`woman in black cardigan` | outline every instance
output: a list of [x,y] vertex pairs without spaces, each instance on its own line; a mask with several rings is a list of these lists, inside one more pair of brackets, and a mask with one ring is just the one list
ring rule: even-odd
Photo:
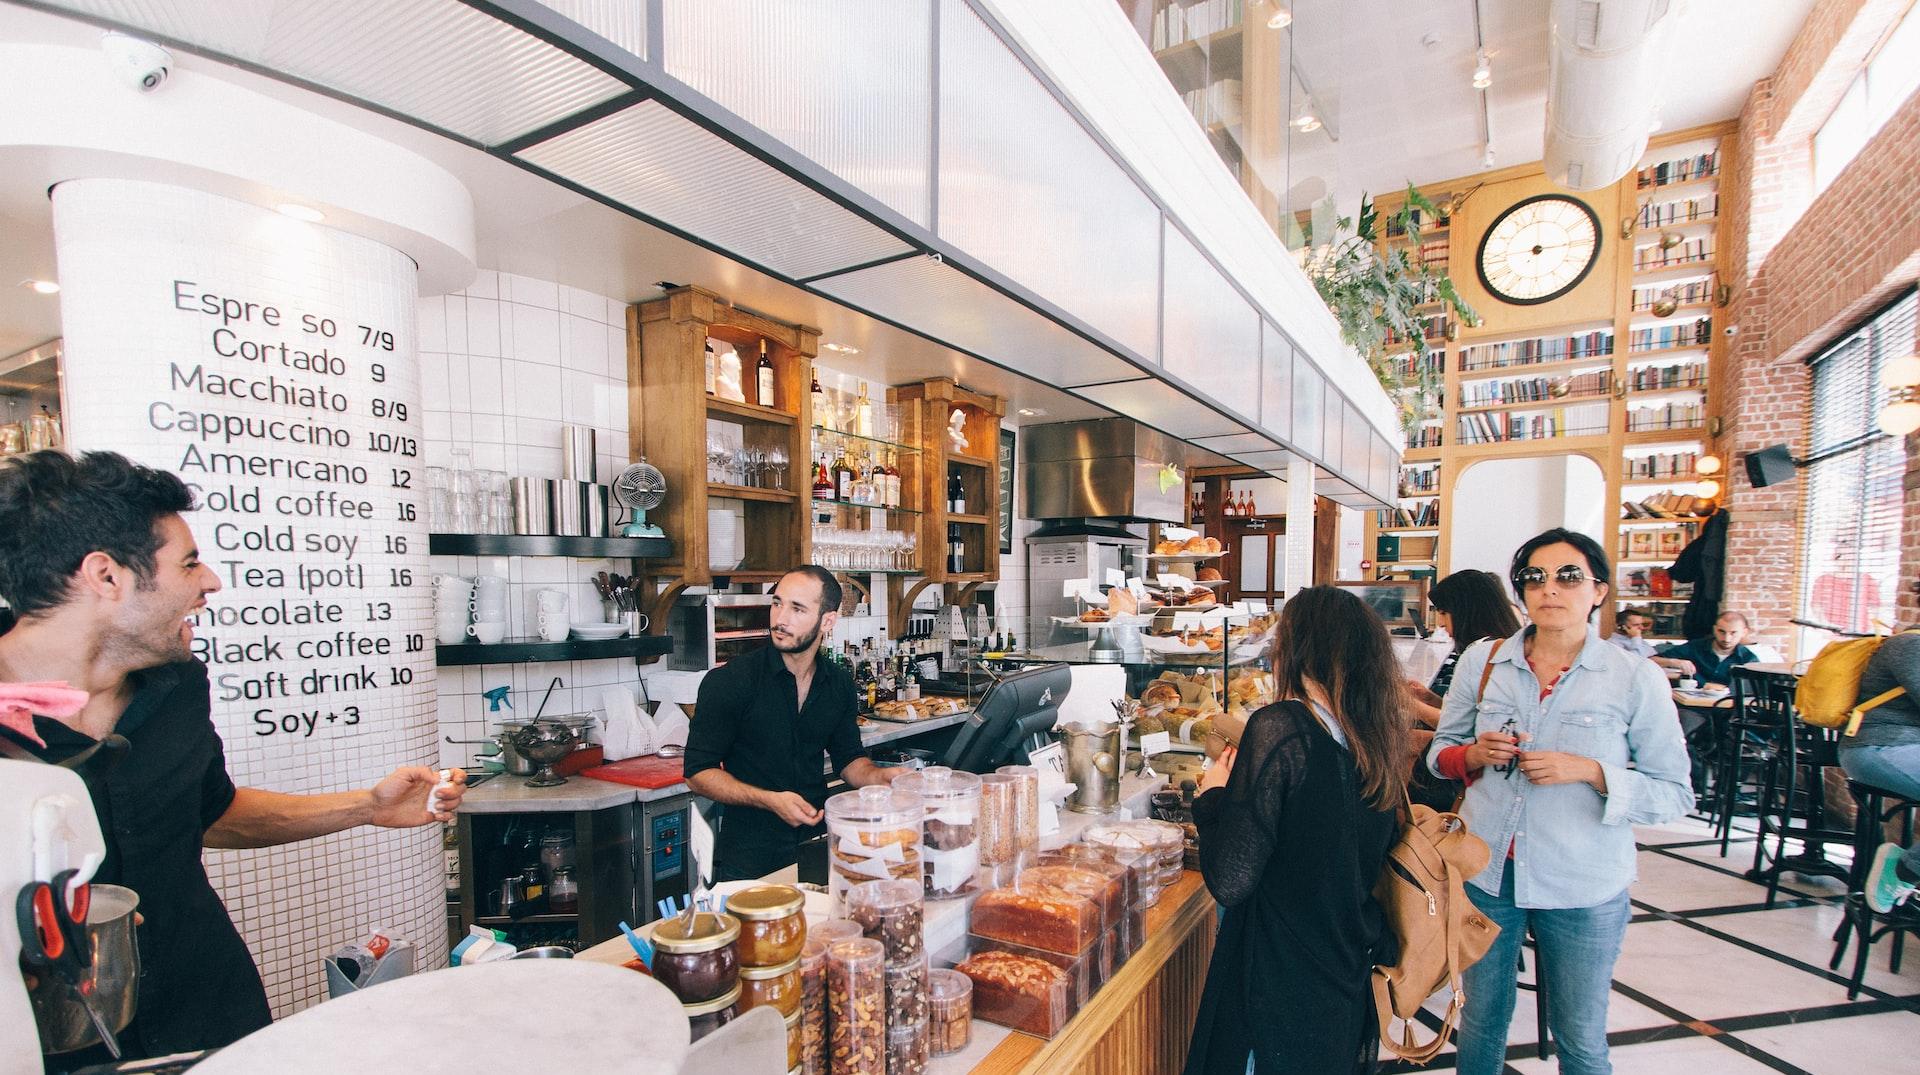
[[1253,714],[1237,748],[1230,747],[1206,774],[1194,807],[1203,877],[1224,912],[1187,1060],[1186,1075],[1242,1075],[1247,1072],[1325,1075],[1370,1070],[1378,1049],[1368,978],[1384,922],[1370,892],[1396,835],[1406,786],[1409,731],[1389,637],[1379,618],[1352,594],[1329,586],[1304,590],[1283,605],[1273,648],[1282,700]]

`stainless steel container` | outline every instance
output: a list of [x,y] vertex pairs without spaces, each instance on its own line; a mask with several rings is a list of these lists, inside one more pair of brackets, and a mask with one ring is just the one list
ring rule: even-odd
[[[114,885],[93,884],[86,925],[95,957],[89,974],[95,1004],[105,1023],[117,1036],[135,1016],[140,965],[135,936],[135,912],[140,898],[133,890]],[[44,975],[30,994],[43,1052],[62,1053],[90,1046],[101,1041],[82,1002],[65,983]]]
[[582,514],[584,535],[591,537],[604,537],[610,534],[611,508],[611,486],[598,484],[582,484],[583,506]]
[[551,533],[562,536],[584,536],[586,532],[584,514],[586,482],[563,478],[553,482],[553,516]]
[[562,427],[562,478],[589,483],[597,481],[597,431],[591,426],[568,424]]
[[1064,725],[1060,728],[1067,751],[1067,779],[1078,785],[1068,801],[1068,809],[1079,813],[1110,814],[1118,809],[1122,758],[1122,729],[1119,723],[1102,723],[1094,726]]
[[516,477],[509,479],[514,533],[524,535],[547,535],[553,533],[553,513],[552,509],[553,483],[551,479],[528,477]]

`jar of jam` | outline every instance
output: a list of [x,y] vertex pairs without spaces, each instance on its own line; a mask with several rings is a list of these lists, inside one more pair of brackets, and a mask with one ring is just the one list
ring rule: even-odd
[[739,922],[730,915],[700,912],[687,921],[677,917],[663,921],[652,933],[655,955],[652,966],[653,976],[672,991],[687,1005],[703,1004],[733,992],[737,995],[738,961],[734,945],[740,933]]
[[741,966],[764,967],[782,965],[798,957],[806,936],[803,893],[789,885],[769,884],[746,889],[729,896],[726,911],[740,921],[740,930],[736,948]]
[[727,993],[715,999],[701,1003],[682,1005],[690,1024],[690,1040],[696,1042],[728,1023],[737,1015],[737,1003],[741,994],[737,982]]
[[762,1005],[776,1008],[784,1018],[798,1015],[801,1005],[802,993],[801,959],[797,956],[785,963],[772,967],[743,967],[738,971],[741,987],[741,1008],[743,1012]]

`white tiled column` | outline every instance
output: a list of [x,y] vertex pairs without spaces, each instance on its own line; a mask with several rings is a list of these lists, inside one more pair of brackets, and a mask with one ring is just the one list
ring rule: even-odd
[[1314,576],[1314,543],[1315,475],[1313,462],[1295,455],[1289,462],[1286,486],[1286,548],[1285,591],[1290,596],[1312,585]]
[[[213,681],[213,716],[235,783],[295,794],[366,788],[400,765],[436,763],[433,630],[424,511],[420,383],[415,344],[416,267],[407,256],[382,244],[203,192],[131,180],[83,178],[54,188],[53,217],[60,272],[69,437],[76,450],[112,450],[183,477],[202,506],[188,516],[204,558],[225,583],[197,627],[195,647]],[[277,1016],[323,998],[322,955],[383,925],[414,943],[421,968],[443,965],[446,954],[441,827],[429,824],[405,830],[358,829],[282,847],[206,854],[209,873],[259,963]]]

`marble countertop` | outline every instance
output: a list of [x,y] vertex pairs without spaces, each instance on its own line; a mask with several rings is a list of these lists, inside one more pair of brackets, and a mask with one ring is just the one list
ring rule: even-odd
[[[565,783],[555,787],[538,788],[528,787],[526,777],[499,775],[468,791],[463,798],[460,811],[471,814],[592,811],[629,804],[640,800],[645,789],[576,775],[567,777]],[[660,794],[649,792],[647,798],[658,798]],[[685,784],[675,786],[684,792]]]

